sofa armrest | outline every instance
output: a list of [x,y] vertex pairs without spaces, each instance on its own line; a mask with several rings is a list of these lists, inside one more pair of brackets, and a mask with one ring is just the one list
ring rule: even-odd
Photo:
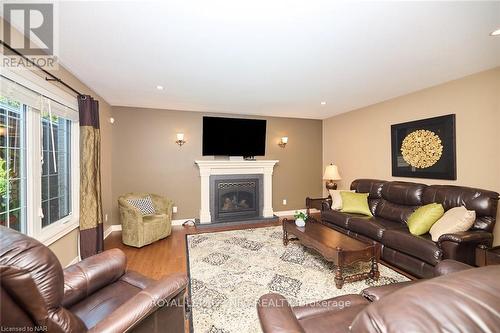
[[126,256],[120,249],[111,249],[85,259],[64,269],[64,291],[63,306],[68,307],[76,303],[97,290],[116,281],[125,273],[126,267]]
[[306,199],[306,203],[307,213],[309,216],[311,208],[312,209],[316,209],[322,211],[326,209],[330,209],[331,205],[331,197],[329,196],[325,198],[313,198],[307,197]]
[[469,264],[470,265],[474,265],[475,261],[475,256],[476,246],[483,245],[490,247],[493,241],[493,235],[489,232],[475,230],[473,231],[468,231],[441,235],[438,240],[438,246],[443,252],[443,259],[451,259]]
[[153,202],[154,207],[158,215],[159,214],[166,214],[170,220],[171,218],[173,205],[173,201],[165,197],[160,196],[155,194],[150,194],[151,197]]
[[155,282],[137,294],[119,307],[103,320],[98,323],[88,331],[94,333],[109,333],[128,332],[143,321],[147,317],[159,309],[164,306],[184,306],[184,304],[170,304],[177,295],[183,292],[186,288],[188,281],[186,276],[182,274],[173,274]]
[[419,282],[419,280],[415,280],[411,281],[408,281],[396,283],[380,286],[371,287],[364,289],[361,293],[361,295],[370,301],[373,302],[377,301],[386,296],[405,287],[412,285]]
[[458,243],[475,243],[478,245],[482,244],[483,245],[491,245],[493,238],[493,234],[488,232],[482,231],[466,231],[462,232],[448,234],[444,234],[439,237],[438,243],[441,243],[445,241],[450,241]]
[[434,268],[434,276],[437,277],[464,270],[474,268],[474,267],[459,261],[451,260],[447,259],[447,260],[440,261]]
[[271,293],[261,296],[257,305],[257,311],[263,333],[305,333],[299,322],[295,316],[289,304],[285,298],[278,294]]

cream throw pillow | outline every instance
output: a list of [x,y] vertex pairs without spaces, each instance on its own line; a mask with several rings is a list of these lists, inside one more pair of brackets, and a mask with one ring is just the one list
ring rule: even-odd
[[475,211],[471,211],[462,206],[451,209],[445,212],[443,216],[435,223],[432,226],[429,232],[431,235],[433,241],[437,242],[440,236],[444,234],[460,232],[469,230],[475,222],[476,216]]
[[350,192],[356,192],[353,190],[348,191],[346,190],[329,190],[329,193],[332,198],[332,202],[331,209],[334,210],[341,210],[343,206],[342,202],[342,198],[340,194],[341,191]]

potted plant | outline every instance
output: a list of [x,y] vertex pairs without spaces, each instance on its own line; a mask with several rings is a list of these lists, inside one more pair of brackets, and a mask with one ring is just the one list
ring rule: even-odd
[[303,227],[305,226],[305,222],[307,219],[307,214],[306,214],[303,212],[296,211],[294,215],[295,220],[295,224],[299,227]]

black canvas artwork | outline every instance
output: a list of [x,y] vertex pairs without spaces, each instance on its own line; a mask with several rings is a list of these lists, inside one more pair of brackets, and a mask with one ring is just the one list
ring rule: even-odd
[[442,116],[403,123],[391,126],[392,175],[396,177],[405,177],[456,180],[456,151],[455,128],[455,114]]

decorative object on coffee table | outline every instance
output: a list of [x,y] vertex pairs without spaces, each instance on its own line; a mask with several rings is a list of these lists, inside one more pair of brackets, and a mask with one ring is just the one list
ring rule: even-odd
[[304,227],[305,225],[305,223],[308,217],[304,212],[296,211],[294,215],[295,221],[296,226],[300,227]]
[[[351,282],[369,278],[378,280],[379,276],[378,265],[378,261],[380,253],[380,244],[368,241],[364,242],[350,237],[316,222],[309,223],[303,228],[298,228],[292,220],[284,219],[282,223],[283,231],[283,243],[286,247],[289,242],[289,234],[295,236],[302,245],[318,252],[328,261],[333,263],[336,267],[334,280],[337,288],[341,289],[345,282]],[[371,262],[370,271],[346,276],[344,276],[343,272],[345,268],[361,261]]]
[[444,116],[430,118],[393,125],[391,127],[392,151],[392,176],[456,180],[456,166],[455,115],[451,114]]
[[337,184],[333,181],[341,180],[341,177],[338,170],[338,167],[332,163],[326,167],[323,179],[326,180],[326,186],[327,190],[333,190],[337,189]]

